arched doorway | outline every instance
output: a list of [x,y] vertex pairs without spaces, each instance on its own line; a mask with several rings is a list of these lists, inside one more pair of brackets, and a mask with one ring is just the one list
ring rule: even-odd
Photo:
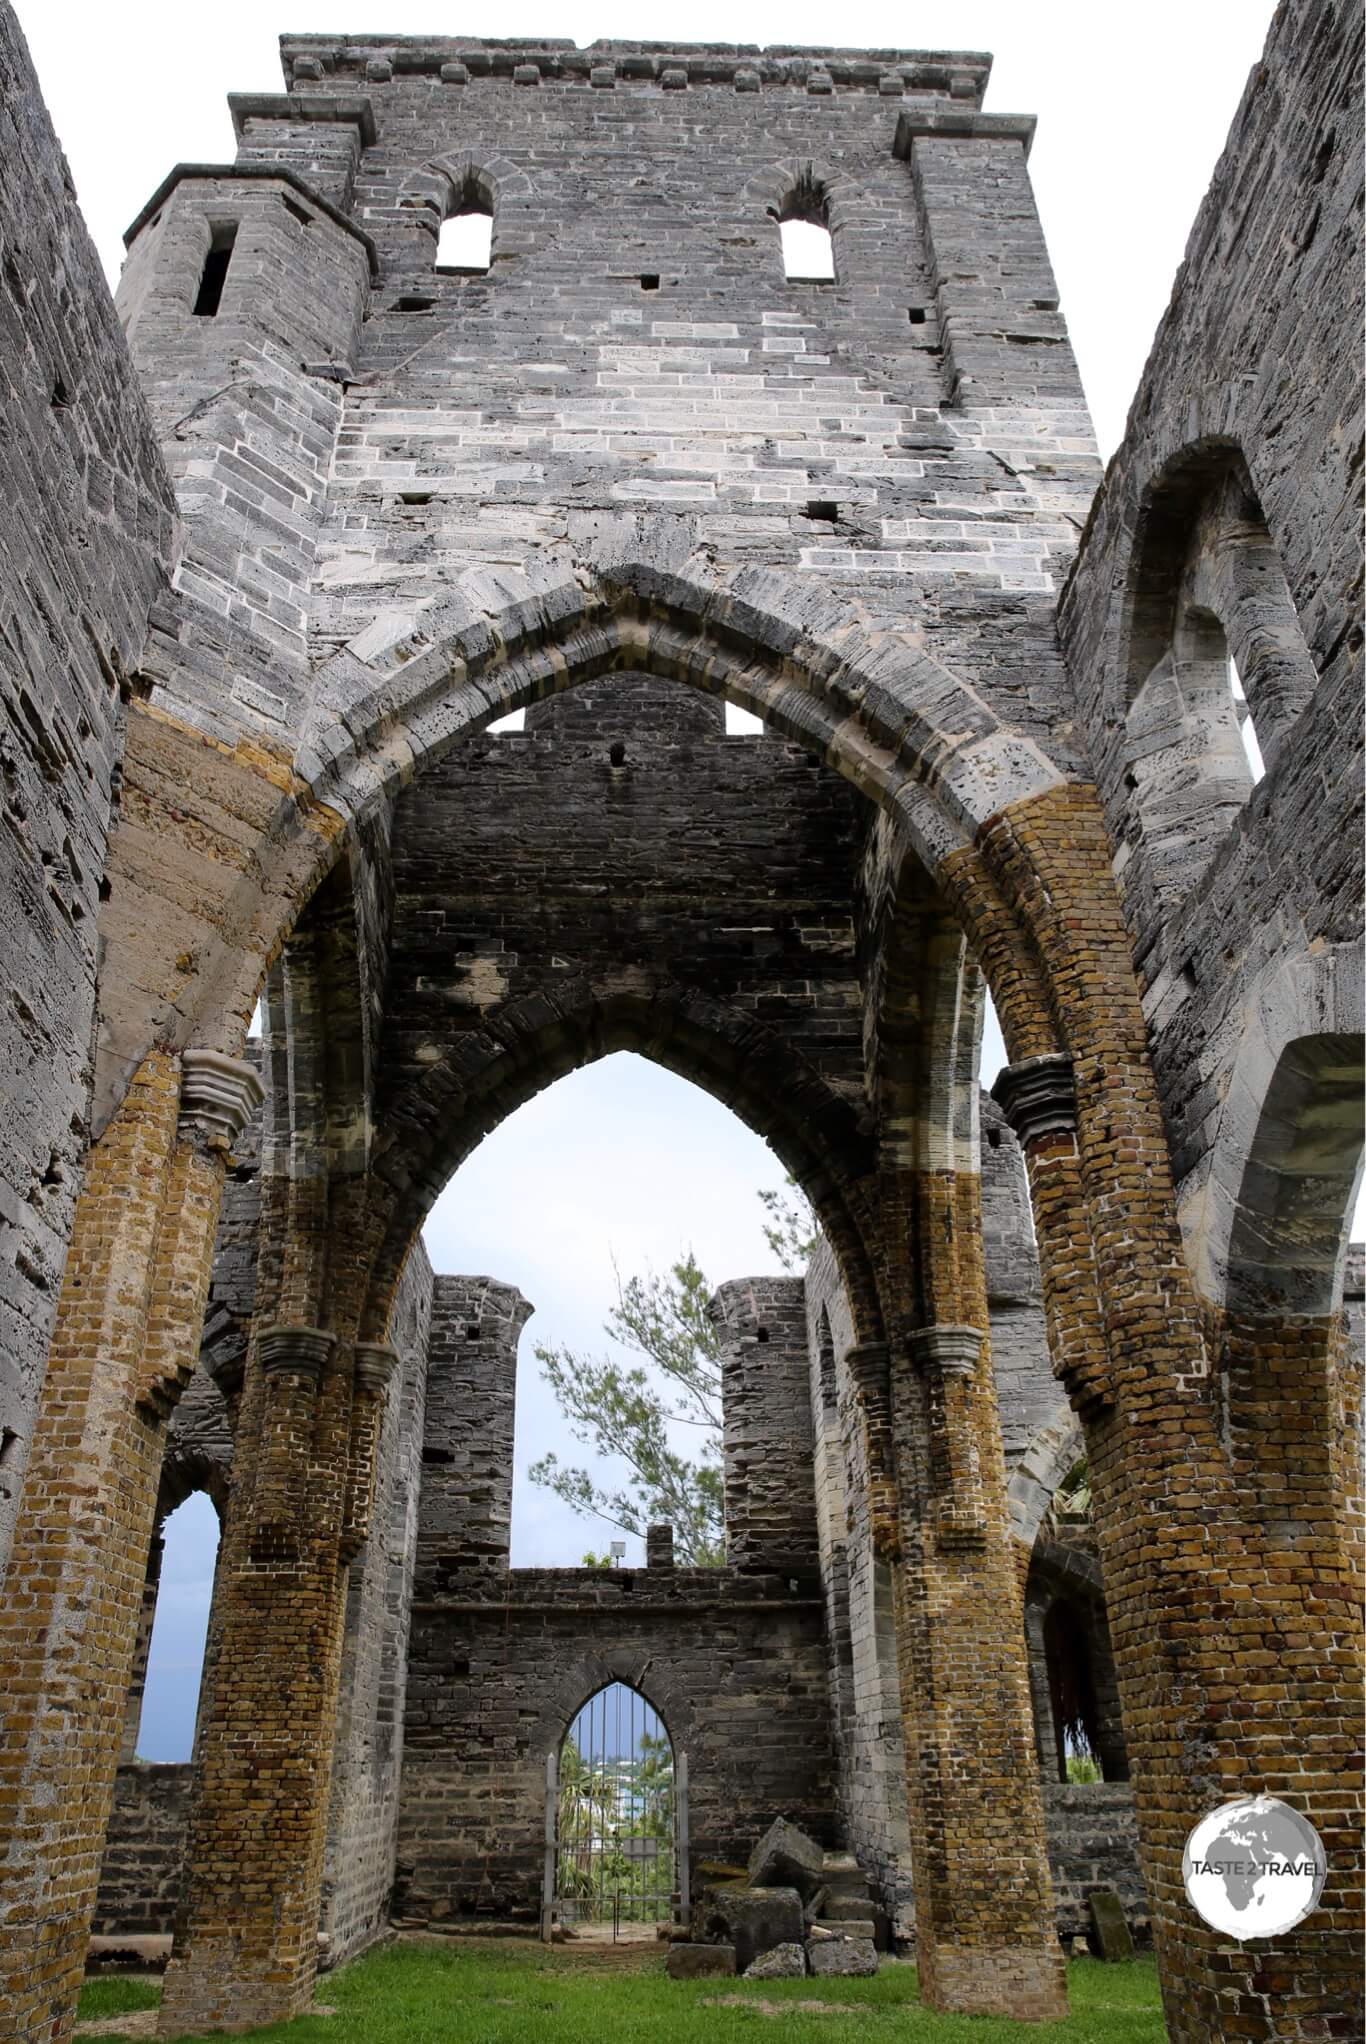
[[640,1691],[617,1679],[598,1689],[580,1708],[547,1764],[547,1853],[544,1931],[550,1937],[556,1924],[586,1936],[614,1940],[652,1934],[655,1924],[673,1919],[687,1907],[686,1759],[676,1754],[663,1719]]

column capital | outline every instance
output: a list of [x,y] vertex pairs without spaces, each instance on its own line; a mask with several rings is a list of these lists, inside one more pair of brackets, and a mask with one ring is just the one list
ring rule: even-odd
[[938,1324],[916,1330],[911,1335],[912,1352],[919,1364],[935,1363],[943,1374],[970,1376],[976,1368],[986,1336],[984,1330],[964,1324]]
[[261,1076],[251,1064],[205,1048],[189,1048],[182,1053],[179,1125],[181,1137],[199,1132],[230,1146],[265,1097]]
[[1040,1137],[1056,1134],[1075,1134],[1077,1127],[1076,1092],[1073,1060],[1069,1054],[1057,1052],[1034,1056],[1003,1067],[990,1090],[1020,1142],[1026,1146]]
[[389,1383],[399,1368],[401,1360],[398,1352],[393,1346],[383,1343],[357,1342],[354,1349],[354,1366],[356,1387],[377,1399],[382,1398]]
[[262,1369],[268,1375],[290,1372],[318,1380],[335,1341],[335,1335],[329,1331],[307,1326],[279,1324],[261,1330],[257,1343]]

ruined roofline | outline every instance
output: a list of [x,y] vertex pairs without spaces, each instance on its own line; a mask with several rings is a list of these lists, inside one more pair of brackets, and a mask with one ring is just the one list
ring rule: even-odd
[[394,76],[434,75],[451,84],[521,73],[518,83],[548,82],[650,84],[693,85],[722,85],[789,86],[810,90],[854,89],[884,94],[906,92],[949,97],[966,106],[979,108],[991,72],[991,55],[976,51],[872,49],[783,45],[654,43],[606,39],[582,46],[557,38],[495,39],[456,37],[286,33],[279,38],[285,83],[362,79],[383,84]]

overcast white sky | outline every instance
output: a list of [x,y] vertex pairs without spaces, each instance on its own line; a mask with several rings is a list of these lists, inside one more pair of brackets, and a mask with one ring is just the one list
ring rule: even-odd
[[[995,60],[986,106],[1039,116],[1030,170],[1103,455],[1112,453],[1195,214],[1272,15],[1272,0],[1147,0],[1143,6],[1064,0],[1030,6],[1019,0],[846,0],[838,12],[838,40],[847,46],[991,50]],[[519,1562],[572,1563],[608,1529],[584,1526],[525,1483],[525,1465],[548,1445],[567,1448],[529,1360],[533,1341],[593,1343],[612,1295],[612,1254],[624,1271],[668,1262],[689,1244],[715,1280],[775,1267],[763,1239],[756,1188],[781,1183],[781,1169],[760,1141],[706,1095],[636,1058],[617,1056],[561,1082],[506,1123],[468,1161],[431,1216],[426,1241],[437,1268],[489,1273],[517,1283],[538,1308],[522,1340],[513,1557]],[[121,232],[174,162],[232,160],[227,91],[280,91],[280,31],[477,34],[801,44],[830,40],[830,8],[781,0],[669,0],[646,11],[621,0],[530,0],[462,13],[426,0],[349,0],[347,5],[255,0],[206,9],[177,0],[67,5],[16,2],[83,207],[112,281],[122,258]],[[213,1509],[194,1498],[171,1524],[141,1747],[149,1758],[187,1754],[213,1553]],[[988,1076],[1001,1054],[988,1045],[983,1060]]]

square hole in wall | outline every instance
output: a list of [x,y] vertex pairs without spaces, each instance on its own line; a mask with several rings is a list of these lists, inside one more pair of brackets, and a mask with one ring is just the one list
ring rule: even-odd
[[811,500],[806,504],[804,514],[809,519],[833,523],[838,521],[838,504],[832,500]]
[[660,275],[652,273],[646,273],[639,276],[640,288],[645,291],[654,291],[660,288]]
[[926,323],[927,315],[926,309],[922,306],[910,306],[908,310],[908,317],[910,324],[918,326]]

